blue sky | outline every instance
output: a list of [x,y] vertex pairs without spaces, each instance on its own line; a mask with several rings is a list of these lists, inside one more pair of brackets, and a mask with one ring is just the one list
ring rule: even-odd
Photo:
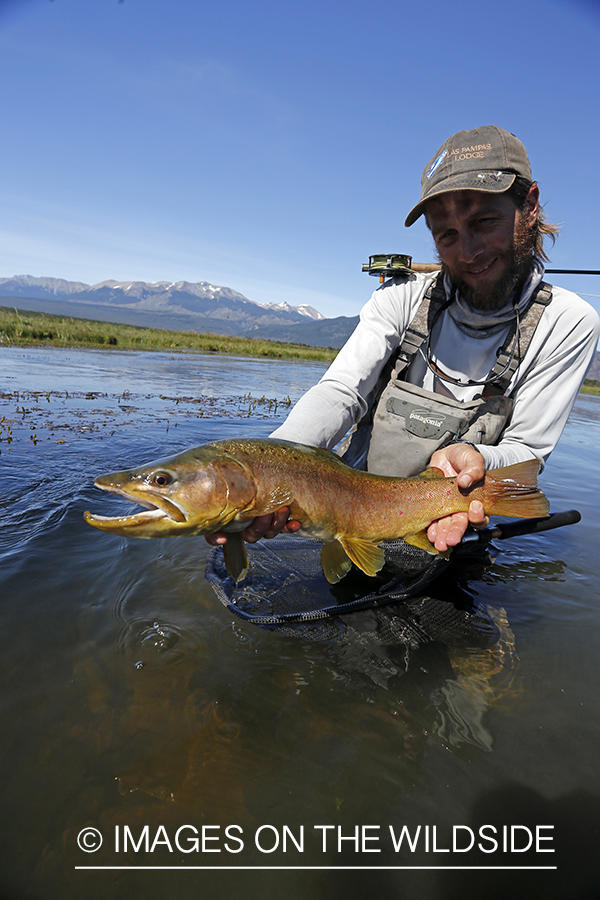
[[[437,148],[453,132],[492,122],[514,132],[526,145],[550,220],[563,223],[563,232],[550,256],[556,268],[600,268],[600,244],[595,214],[600,205],[600,53],[600,4],[595,0],[490,0],[418,3],[315,0],[218,0],[0,0],[0,154],[3,176],[0,197],[0,278],[24,273],[95,283],[106,279],[207,281],[234,288],[257,302],[309,303],[328,316],[356,314],[377,283],[361,271],[361,263],[375,252],[406,252],[419,262],[433,260],[432,243],[422,220],[407,230],[402,222],[419,197],[421,170]],[[600,277],[554,276],[557,284],[600,296]]]

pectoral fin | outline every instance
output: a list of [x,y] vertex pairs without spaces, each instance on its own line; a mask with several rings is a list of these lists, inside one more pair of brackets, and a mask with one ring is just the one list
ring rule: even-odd
[[383,549],[375,543],[353,536],[345,535],[341,535],[339,539],[346,552],[352,561],[366,574],[372,577],[376,575],[383,567],[385,561]]
[[282,483],[274,488],[270,493],[253,507],[251,511],[252,516],[259,516],[273,513],[282,507],[289,506],[293,499],[293,494],[290,488],[286,484]]
[[341,580],[351,568],[351,561],[342,545],[336,539],[323,544],[321,550],[321,563],[324,574],[329,583],[334,584]]
[[227,543],[223,546],[223,550],[226,569],[233,579],[238,583],[246,577],[249,564],[248,557],[244,541],[240,533],[230,533],[227,537]]

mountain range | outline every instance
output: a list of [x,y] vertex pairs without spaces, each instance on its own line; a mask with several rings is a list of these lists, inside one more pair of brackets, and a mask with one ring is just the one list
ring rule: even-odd
[[259,304],[230,288],[213,285],[207,282],[120,282],[109,280],[93,285],[56,278],[21,275],[8,278],[0,278],[0,306],[17,306],[28,310],[159,328],[261,338],[319,346],[341,347],[355,327],[359,317],[339,317],[327,319],[310,305],[291,306],[286,303]]
[[[340,349],[358,324],[358,316],[327,318],[309,305],[291,306],[284,302],[276,304],[259,304],[230,288],[213,285],[207,282],[120,282],[109,280],[93,285],[56,278],[22,275],[0,279],[0,306],[14,306],[33,311],[164,329],[242,336]],[[600,354],[597,350],[587,378],[600,380]]]

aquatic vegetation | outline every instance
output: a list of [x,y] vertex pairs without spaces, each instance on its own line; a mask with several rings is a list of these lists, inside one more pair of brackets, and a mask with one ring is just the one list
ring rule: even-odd
[[66,444],[65,438],[93,434],[98,439],[113,435],[119,428],[131,425],[132,420],[139,422],[141,427],[155,428],[163,426],[166,433],[180,422],[201,418],[228,419],[253,417],[254,419],[283,417],[292,402],[289,395],[282,397],[253,397],[250,392],[238,396],[220,397],[205,395],[181,397],[162,395],[135,394],[127,390],[117,394],[98,391],[77,392],[71,391],[16,391],[0,391],[0,454],[12,444],[18,445],[20,438],[27,437],[35,447],[42,441],[54,439],[55,444]]

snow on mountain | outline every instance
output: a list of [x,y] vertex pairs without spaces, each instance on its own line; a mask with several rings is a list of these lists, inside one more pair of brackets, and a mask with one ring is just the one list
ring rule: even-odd
[[316,320],[320,320],[325,318],[323,315],[312,307],[306,304],[291,307],[287,302],[283,301],[279,303],[262,304],[258,304],[267,309],[279,309],[287,311],[294,311],[309,318]]
[[[268,310],[290,315],[295,318],[299,316],[318,320],[324,318],[321,313],[307,305],[291,306],[285,302],[262,304],[250,300],[240,293],[228,287],[217,286],[207,282],[192,283],[185,281],[171,282],[161,281],[148,283],[140,281],[119,282],[111,279],[92,285],[55,278],[21,275],[10,278],[0,278],[0,296],[27,297],[43,299],[48,298],[59,298],[83,302],[130,306],[135,303],[139,308],[162,309],[180,307],[190,312],[194,306],[192,298],[207,301],[215,301],[219,304],[228,302],[245,307],[247,314],[260,317],[260,310]],[[197,312],[206,314],[209,310],[197,308]],[[214,316],[217,311],[214,307],[210,312]]]
[[[208,282],[152,282],[107,280],[93,285],[54,278],[38,278],[23,275],[0,279],[0,305],[18,306],[23,309],[112,322],[175,330],[257,337],[320,346],[342,346],[356,325],[357,317],[328,319],[308,304],[292,306],[286,302],[261,304],[252,301],[233,289]],[[2,297],[11,299],[3,304]]]

